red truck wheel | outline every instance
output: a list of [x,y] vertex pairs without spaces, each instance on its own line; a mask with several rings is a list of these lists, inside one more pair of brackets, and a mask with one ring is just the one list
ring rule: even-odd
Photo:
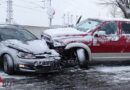
[[85,50],[81,48],[80,48],[76,50],[77,56],[77,58],[79,62],[80,67],[83,68],[88,68],[88,62],[89,60],[87,58],[87,54]]

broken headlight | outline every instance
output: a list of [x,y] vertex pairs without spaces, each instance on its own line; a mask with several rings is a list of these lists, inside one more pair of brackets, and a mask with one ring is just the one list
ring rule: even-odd
[[32,59],[36,58],[33,54],[22,52],[18,52],[18,56],[19,58],[28,59]]
[[64,46],[64,43],[60,41],[53,41],[53,45],[56,47]]

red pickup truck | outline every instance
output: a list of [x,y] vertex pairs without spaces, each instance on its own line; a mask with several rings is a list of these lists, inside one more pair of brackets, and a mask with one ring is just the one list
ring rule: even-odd
[[42,38],[46,40],[46,41],[50,47],[50,48],[54,48],[58,50],[62,57],[62,59],[67,60],[69,59],[78,61],[80,66],[84,68],[87,68],[88,66],[88,62],[93,60],[106,60],[104,61],[111,60],[118,60],[116,61],[125,60],[130,60],[130,21],[128,20],[122,19],[124,20],[114,20],[90,19],[86,19],[78,24],[73,28],[65,28],[53,29],[47,30],[42,33]]

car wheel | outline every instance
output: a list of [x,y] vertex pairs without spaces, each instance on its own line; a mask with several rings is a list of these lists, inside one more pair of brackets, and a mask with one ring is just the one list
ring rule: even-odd
[[77,57],[76,57],[79,63],[79,66],[82,68],[88,68],[88,60],[89,62],[86,51],[84,49],[80,48],[76,50],[76,53]]
[[3,62],[4,66],[4,72],[10,75],[12,75],[14,72],[14,67],[13,60],[11,56],[7,54],[5,54],[3,58],[4,60],[4,64]]

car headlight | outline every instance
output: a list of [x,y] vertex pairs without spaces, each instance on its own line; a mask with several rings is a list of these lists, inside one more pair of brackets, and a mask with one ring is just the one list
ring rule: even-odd
[[19,58],[28,59],[32,59],[36,58],[33,54],[22,52],[18,52],[18,56]]
[[64,46],[64,43],[59,41],[53,41],[53,44],[55,47]]

